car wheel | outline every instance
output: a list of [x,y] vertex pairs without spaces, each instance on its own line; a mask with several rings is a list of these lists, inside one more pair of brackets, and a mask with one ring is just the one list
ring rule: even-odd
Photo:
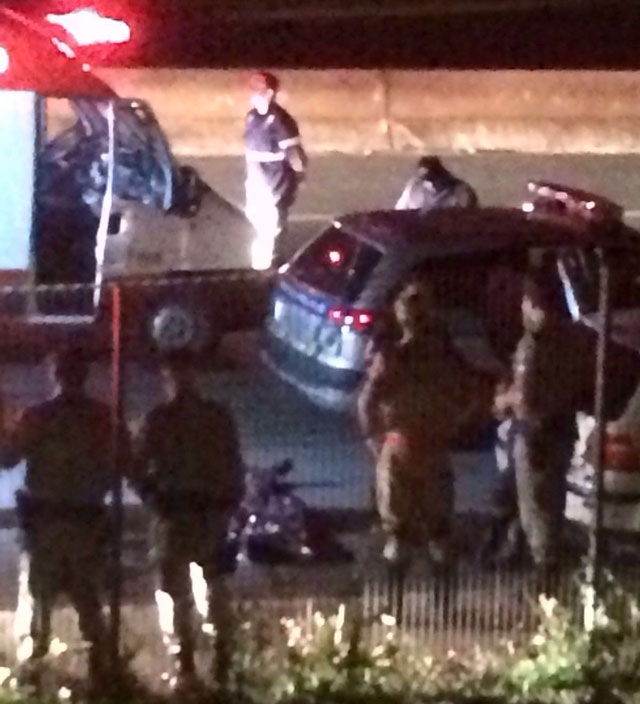
[[218,345],[219,337],[208,320],[188,305],[180,304],[167,304],[153,311],[149,320],[149,331],[151,339],[156,350],[161,353],[165,353],[184,349],[200,353],[214,350]]

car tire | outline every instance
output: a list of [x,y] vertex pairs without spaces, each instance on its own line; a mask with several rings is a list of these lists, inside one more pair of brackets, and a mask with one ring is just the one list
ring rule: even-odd
[[215,351],[220,341],[220,336],[206,316],[199,313],[190,305],[183,303],[167,303],[153,309],[148,318],[147,324],[149,337],[155,351],[164,354],[179,350],[188,350],[195,353],[202,354]]

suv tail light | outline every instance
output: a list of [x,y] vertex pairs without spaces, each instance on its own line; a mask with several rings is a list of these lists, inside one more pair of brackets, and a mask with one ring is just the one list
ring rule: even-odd
[[630,436],[625,433],[619,433],[608,431],[605,437],[604,457],[606,469],[627,472],[640,472],[640,456]]
[[351,309],[339,307],[334,307],[328,310],[328,319],[340,327],[345,326],[349,327],[358,332],[364,332],[372,326],[374,319],[374,314],[370,311],[359,309]]

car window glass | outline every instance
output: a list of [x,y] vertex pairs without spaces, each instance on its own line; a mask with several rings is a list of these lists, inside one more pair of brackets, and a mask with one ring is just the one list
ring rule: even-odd
[[312,242],[291,263],[290,273],[304,283],[324,293],[342,298],[347,302],[352,302],[361,292],[371,273],[383,255],[379,250],[356,237],[336,227],[331,227]]
[[[566,279],[565,289],[570,288],[569,294],[575,298],[575,305],[582,314],[594,313],[598,308],[599,286],[599,265],[596,252],[587,250],[571,249],[562,253],[560,257],[560,263]],[[622,254],[613,254],[611,261],[611,288],[610,293],[612,306],[619,309],[640,307],[640,257],[626,252]]]

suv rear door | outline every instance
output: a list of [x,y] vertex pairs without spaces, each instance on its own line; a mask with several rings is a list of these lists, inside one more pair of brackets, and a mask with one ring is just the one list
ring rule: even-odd
[[526,254],[499,256],[473,256],[439,260],[433,259],[423,263],[410,274],[426,281],[434,292],[437,304],[448,325],[454,344],[467,360],[476,367],[494,370],[509,363],[509,358],[521,334],[521,307],[523,276]]
[[308,356],[317,357],[329,354],[339,356],[342,352],[341,335],[342,327],[347,326],[350,330],[363,331],[371,324],[371,315],[369,311],[354,309],[354,304],[365,286],[371,273],[382,258],[383,253],[354,234],[334,225],[329,228],[305,248],[293,259],[287,272],[281,279],[273,295],[268,325],[270,332],[298,351]]

